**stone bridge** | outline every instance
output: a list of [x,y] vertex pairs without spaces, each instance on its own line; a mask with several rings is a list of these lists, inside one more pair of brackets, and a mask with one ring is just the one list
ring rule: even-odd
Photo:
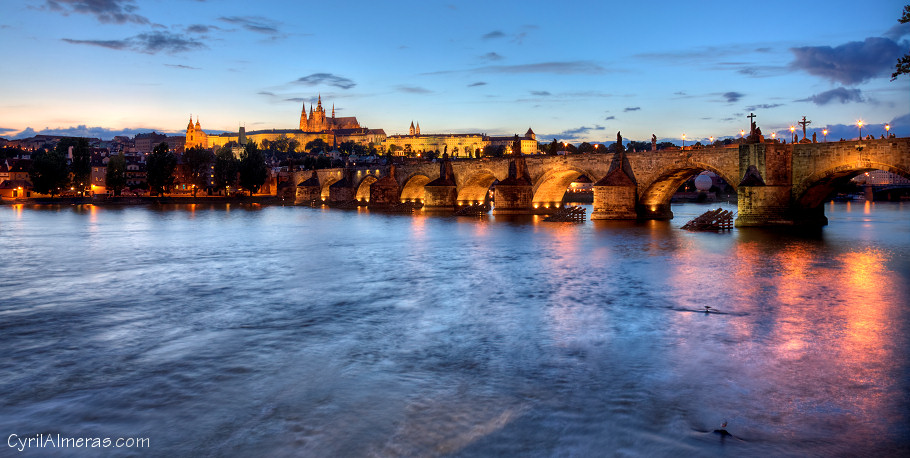
[[667,149],[655,152],[599,153],[558,156],[528,156],[399,164],[394,166],[360,166],[293,173],[298,202],[320,199],[330,204],[355,200],[377,207],[406,202],[421,202],[426,210],[452,211],[461,206],[494,201],[493,213],[547,213],[563,204],[563,197],[569,184],[583,175],[595,182],[593,219],[671,219],[670,198],[688,178],[705,170],[712,171],[738,190],[738,226],[826,225],[823,203],[837,186],[866,171],[884,170],[910,178],[910,138],[799,144],[761,143],[691,149]]

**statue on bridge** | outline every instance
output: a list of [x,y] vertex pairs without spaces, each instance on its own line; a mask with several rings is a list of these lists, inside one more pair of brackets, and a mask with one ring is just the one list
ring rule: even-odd
[[651,150],[652,152],[656,152],[657,148],[657,138],[655,134],[652,134],[651,143]]

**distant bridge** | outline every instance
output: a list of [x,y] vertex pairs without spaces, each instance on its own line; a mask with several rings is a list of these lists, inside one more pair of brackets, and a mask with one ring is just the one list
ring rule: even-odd
[[738,226],[825,225],[823,201],[837,186],[866,171],[883,170],[910,178],[910,138],[796,144],[762,143],[717,147],[670,149],[646,152],[577,154],[564,156],[527,156],[440,161],[436,163],[409,163],[392,166],[356,166],[344,169],[325,169],[314,172],[294,172],[292,183],[297,183],[297,200],[320,198],[330,203],[353,200],[368,201],[370,206],[381,206],[399,202],[419,201],[429,210],[454,210],[462,206],[489,200],[491,188],[496,182],[493,213],[545,213],[561,205],[567,186],[583,175],[594,181],[594,209],[591,219],[671,219],[670,198],[688,178],[705,170],[713,172],[735,187],[738,193]]

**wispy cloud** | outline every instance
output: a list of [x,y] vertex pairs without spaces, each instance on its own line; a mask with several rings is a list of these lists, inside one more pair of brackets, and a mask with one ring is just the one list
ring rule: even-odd
[[188,33],[204,34],[209,32],[213,30],[220,30],[220,28],[216,26],[199,24],[192,24],[194,25],[187,26],[184,30]]
[[892,39],[879,37],[871,37],[861,42],[849,42],[836,47],[824,46],[810,46],[790,49],[796,59],[790,64],[792,68],[839,83],[851,85],[867,81],[878,76],[886,75],[893,68],[896,61],[903,53],[903,48]]
[[243,17],[232,16],[228,17],[219,17],[218,19],[224,22],[240,26],[249,31],[272,36],[279,35],[280,33],[277,22],[266,18],[257,16],[249,17]]
[[468,85],[466,86],[469,87],[477,87],[487,85],[487,83],[482,81],[478,81],[480,82],[475,82]]
[[336,87],[347,90],[356,86],[356,83],[347,78],[329,73],[315,73],[297,79],[294,83],[301,84],[309,86],[324,85]]
[[65,38],[61,41],[73,44],[79,44],[102,47],[110,49],[134,51],[149,54],[155,54],[162,52],[171,54],[207,48],[202,42],[167,32],[155,31],[120,40],[82,40]]
[[862,102],[867,101],[859,88],[848,89],[843,87],[839,87],[834,89],[813,95],[805,99],[796,100],[802,102],[811,102],[820,106],[835,102],[840,102],[841,104],[845,104],[849,102]]
[[201,68],[178,64],[165,64],[165,66],[173,68],[182,69],[194,70],[198,70]]
[[540,135],[540,138],[556,138],[562,141],[572,141],[570,142],[591,140],[598,133],[607,129],[603,126],[596,125],[592,126],[582,126],[572,129],[568,129],[556,134],[546,134]]
[[546,91],[530,91],[531,94],[535,96],[548,96],[552,95],[550,92]]
[[636,106],[637,107],[627,107],[622,111],[627,112],[637,111],[641,110],[641,108]]
[[84,14],[95,16],[98,21],[102,23],[112,23],[121,24],[125,23],[148,24],[150,21],[145,17],[133,12],[139,9],[135,4],[135,0],[46,0],[44,6],[46,9],[66,15],[73,13]]
[[760,105],[755,105],[746,107],[745,110],[750,112],[755,111],[759,109],[772,109],[777,107],[784,106],[784,104],[758,104]]
[[400,92],[416,94],[423,94],[432,93],[433,91],[427,89],[422,87],[416,86],[409,86],[401,85],[396,87],[396,90]]

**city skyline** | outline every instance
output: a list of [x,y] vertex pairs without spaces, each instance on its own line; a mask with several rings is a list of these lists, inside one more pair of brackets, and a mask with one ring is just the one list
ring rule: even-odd
[[645,141],[652,137],[690,141],[735,136],[748,127],[747,115],[753,112],[765,135],[786,135],[803,115],[810,119],[809,133],[829,127],[828,140],[858,136],[856,121],[864,120],[863,134],[880,135],[886,122],[898,136],[910,136],[910,77],[889,81],[896,59],[910,48],[910,24],[898,25],[903,1],[861,9],[848,2],[828,2],[825,7],[769,1],[749,11],[723,2],[704,2],[696,8],[668,1],[643,5],[606,5],[594,2],[485,4],[474,2],[443,5],[399,1],[394,4],[301,5],[267,1],[254,5],[238,2],[41,0],[1,6],[0,35],[9,44],[6,61],[16,63],[0,79],[7,92],[0,113],[0,137],[21,138],[39,133],[102,137],[151,131],[180,134],[190,114],[211,132],[295,127],[302,103],[312,104],[319,94],[343,116],[356,116],[366,127],[383,129],[390,135],[406,133],[410,121],[419,122],[426,133],[521,133],[531,126],[542,140],[611,142],[619,130],[626,139]]

